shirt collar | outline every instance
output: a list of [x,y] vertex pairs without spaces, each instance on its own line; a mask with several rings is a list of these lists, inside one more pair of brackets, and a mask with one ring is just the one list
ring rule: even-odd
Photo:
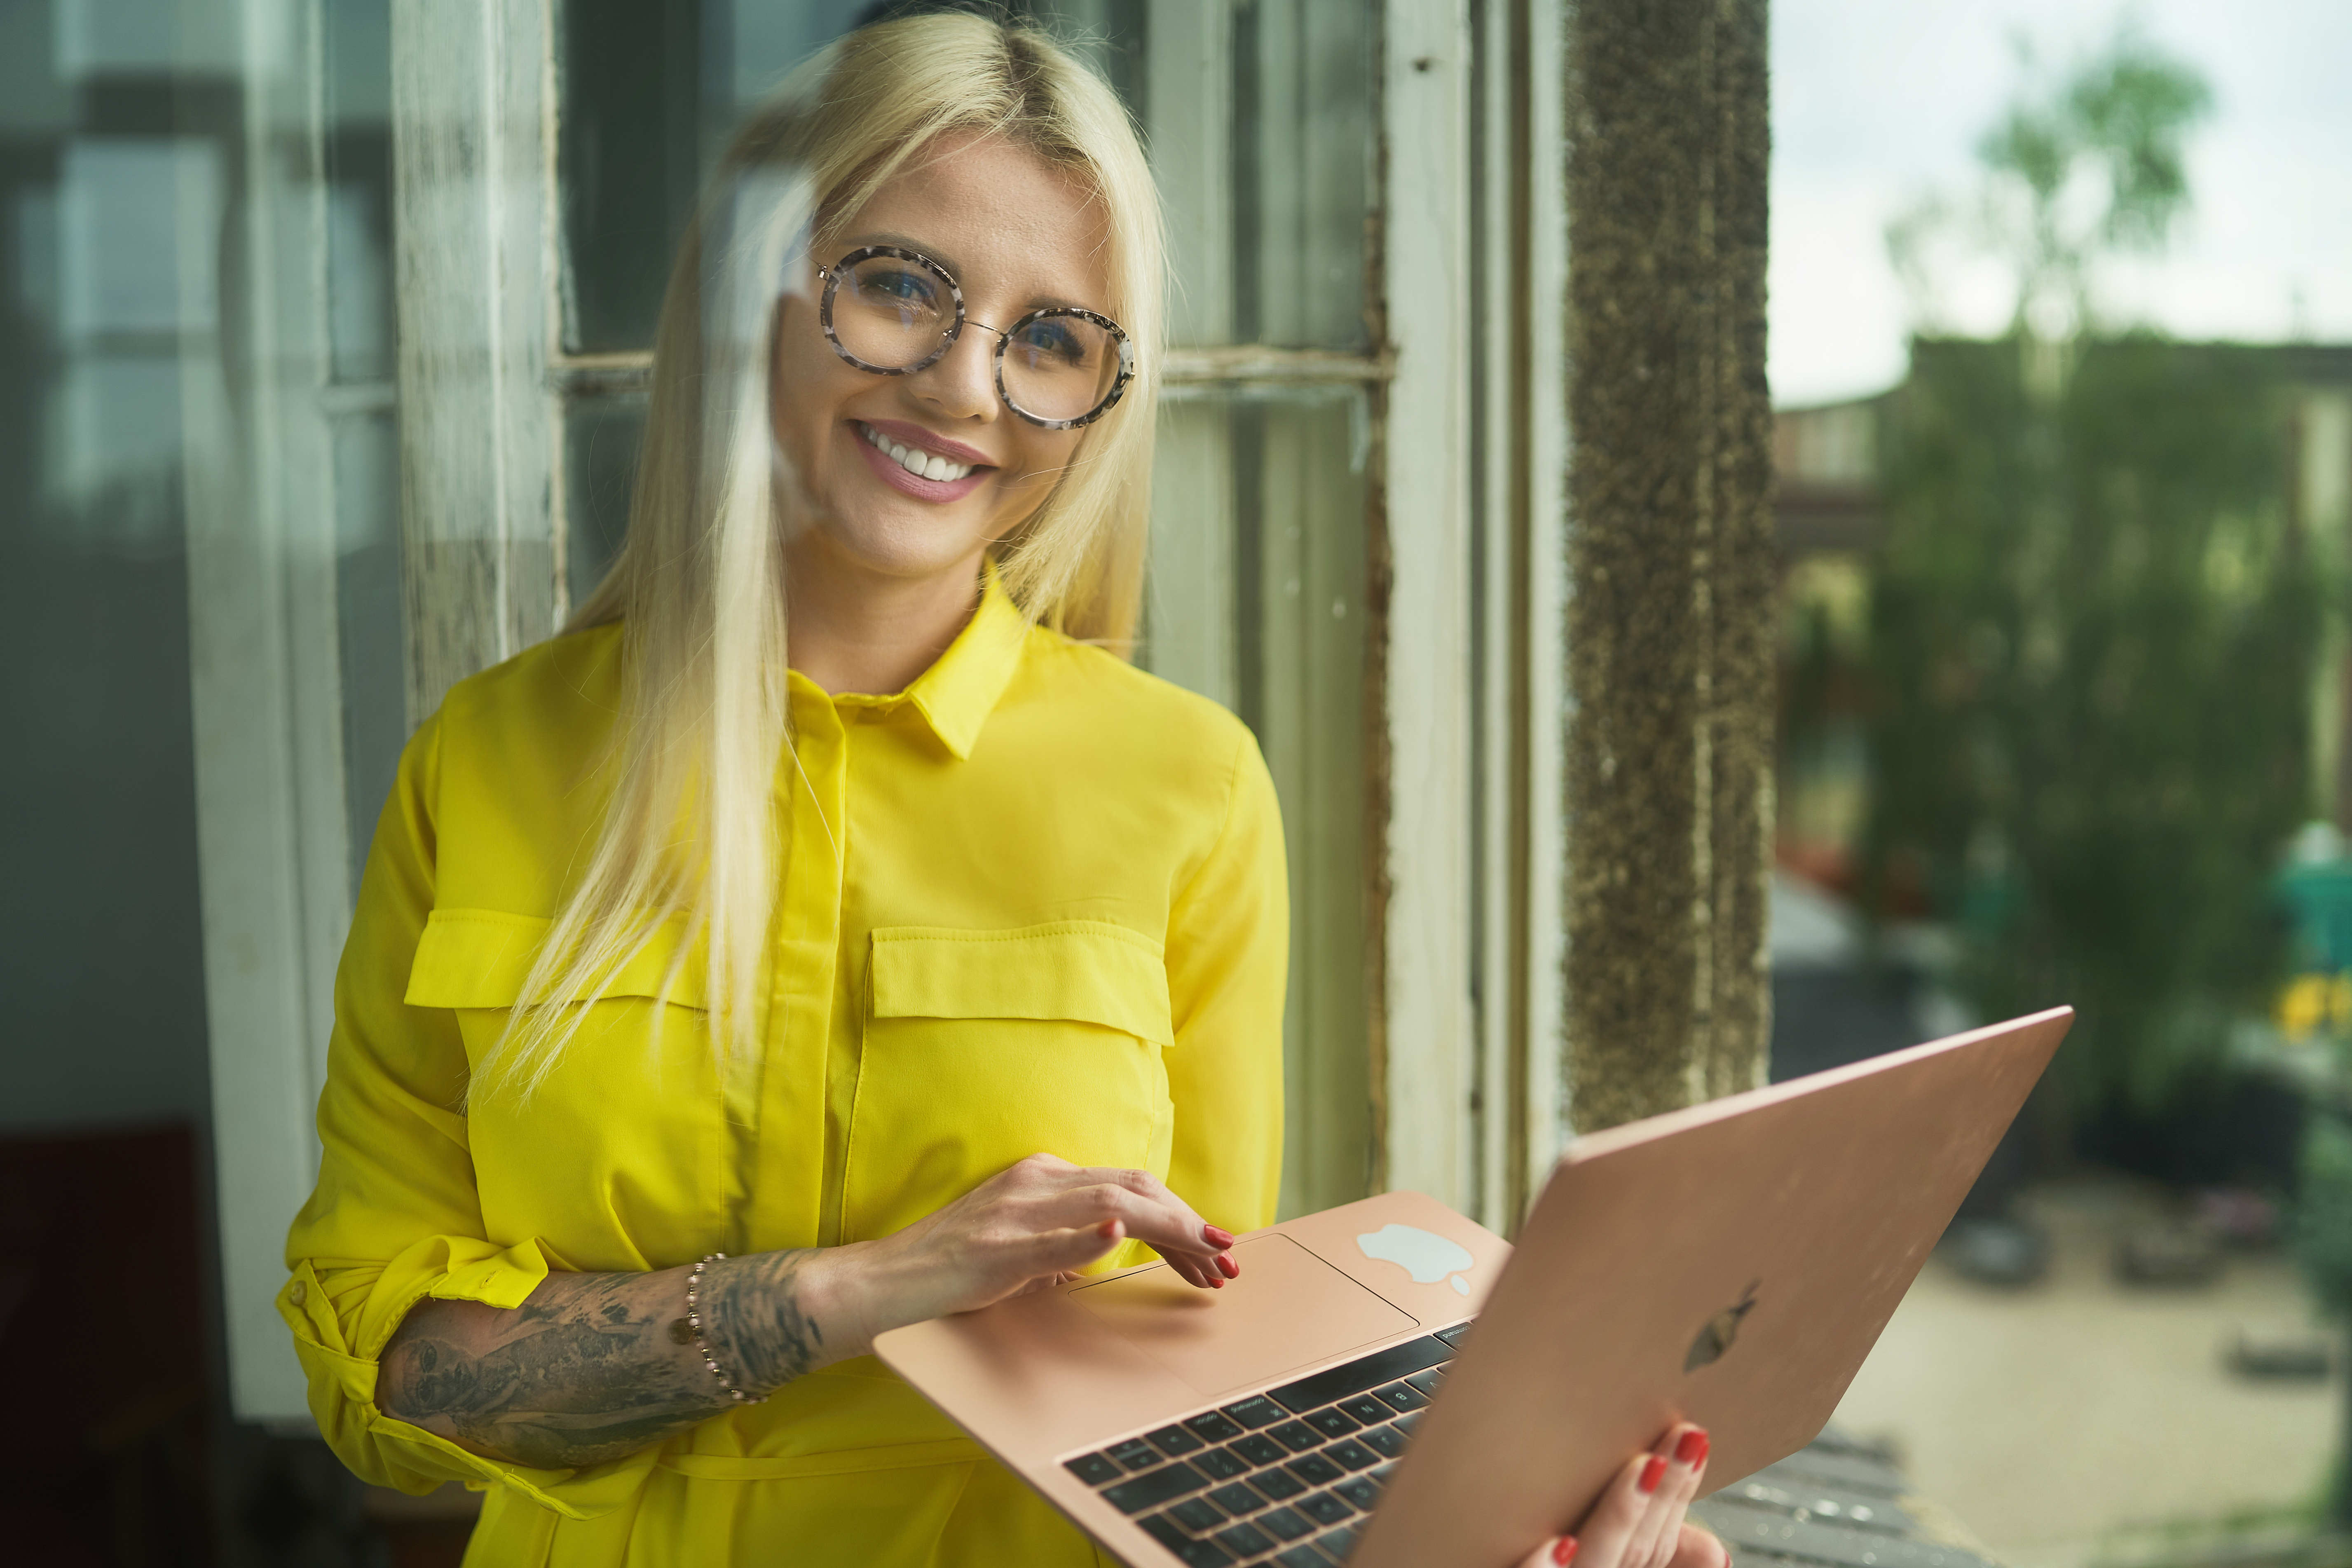
[[968,759],[981,731],[1017,669],[1030,627],[1025,617],[1003,587],[992,563],[984,564],[982,597],[976,611],[947,650],[903,694],[959,761]]

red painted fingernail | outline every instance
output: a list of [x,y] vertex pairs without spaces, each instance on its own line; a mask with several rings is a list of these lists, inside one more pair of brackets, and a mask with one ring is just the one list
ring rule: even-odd
[[1572,1536],[1563,1536],[1555,1542],[1551,1553],[1552,1561],[1557,1566],[1570,1563],[1576,1556],[1580,1548],[1578,1539]]
[[1233,1234],[1214,1226],[1203,1224],[1202,1232],[1204,1239],[1215,1246],[1222,1247],[1228,1247],[1234,1245],[1236,1238]]
[[1675,1459],[1685,1466],[1696,1467],[1705,1459],[1709,1449],[1710,1438],[1703,1428],[1693,1428],[1685,1432],[1676,1444]]
[[1217,1269],[1228,1279],[1237,1279],[1240,1271],[1237,1262],[1226,1254],[1218,1254],[1214,1259]]
[[1668,1461],[1662,1456],[1653,1455],[1647,1459],[1639,1480],[1639,1489],[1643,1495],[1654,1492],[1664,1476]]

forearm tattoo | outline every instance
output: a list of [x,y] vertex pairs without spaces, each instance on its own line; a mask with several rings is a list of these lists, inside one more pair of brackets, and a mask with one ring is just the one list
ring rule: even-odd
[[[551,1275],[517,1309],[500,1310],[466,1302],[425,1300],[409,1313],[381,1355],[376,1402],[384,1411],[480,1452],[536,1468],[572,1468],[605,1462],[640,1449],[736,1405],[704,1366],[683,1318],[684,1270],[660,1273]],[[737,1384],[758,1395],[791,1382],[808,1371],[824,1351],[824,1332],[801,1302],[800,1276],[810,1252],[783,1251],[721,1260],[706,1269],[700,1293],[706,1342]]]

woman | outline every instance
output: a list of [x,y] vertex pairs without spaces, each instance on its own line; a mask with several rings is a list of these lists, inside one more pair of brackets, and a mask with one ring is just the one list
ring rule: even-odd
[[[740,135],[670,283],[632,531],[622,558],[567,634],[458,686],[411,742],[375,837],[338,985],[318,1189],[289,1238],[288,1317],[328,1440],[362,1477],[415,1491],[453,1478],[489,1491],[468,1562],[703,1565],[744,1561],[961,1564],[1099,1562],[1092,1547],[866,1353],[877,1332],[1156,1254],[1202,1289],[1238,1276],[1233,1234],[1271,1220],[1277,1179],[1286,900],[1278,811],[1259,752],[1234,718],[1121,662],[1137,615],[1162,283],[1155,199],[1134,133],[1109,91],[1039,33],[955,13],[877,24],[850,36]],[[1636,1459],[1586,1530],[1590,1563],[1641,1568],[1674,1556],[1705,1445],[1677,1430],[1671,1458]],[[1686,1568],[1717,1568],[1720,1549],[1698,1541]]]

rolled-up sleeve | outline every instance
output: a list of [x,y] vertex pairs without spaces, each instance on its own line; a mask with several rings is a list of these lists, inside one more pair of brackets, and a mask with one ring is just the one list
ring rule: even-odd
[[277,1300],[307,1375],[310,1406],[329,1446],[362,1479],[418,1493],[447,1481],[510,1486],[569,1517],[605,1512],[638,1486],[654,1452],[582,1470],[542,1470],[486,1458],[383,1411],[376,1403],[379,1355],[409,1310],[425,1297],[518,1307],[557,1263],[534,1237],[502,1243],[486,1237],[463,1111],[468,1066],[455,1014],[404,1003],[410,967],[434,900],[434,804],[438,768],[438,721],[422,727],[404,751],[396,784],[378,823],[335,986],[335,1019],[317,1123],[323,1151],[317,1188],[290,1229],[286,1256],[291,1276]]
[[1237,1231],[1258,1228],[1275,1219],[1282,1171],[1284,1013],[1289,939],[1287,875],[1280,811],[1273,783],[1254,737],[1236,724],[1239,734],[1219,836],[1172,907],[1165,952],[1176,1043],[1165,1058],[1175,1113],[1168,1184],[1210,1222]]

